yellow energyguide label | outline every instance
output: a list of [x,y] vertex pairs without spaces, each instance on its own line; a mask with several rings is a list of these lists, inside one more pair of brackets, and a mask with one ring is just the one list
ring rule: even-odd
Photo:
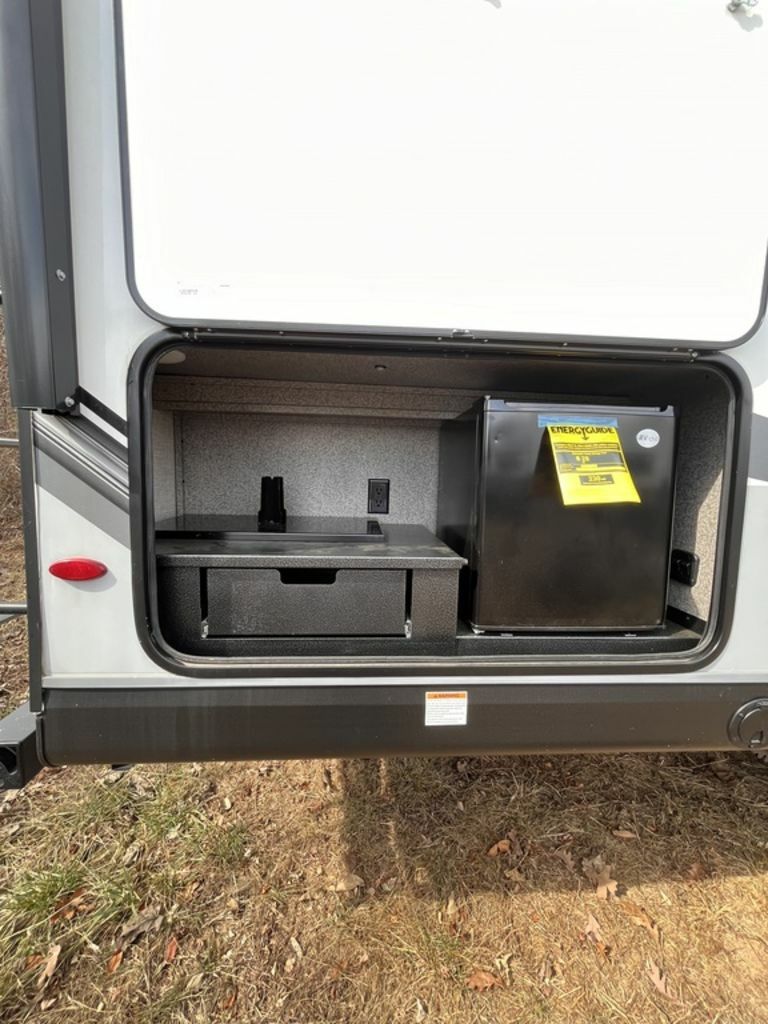
[[618,503],[640,503],[641,499],[631,476],[616,427],[599,425],[562,423],[547,425],[558,481],[563,502],[567,506]]

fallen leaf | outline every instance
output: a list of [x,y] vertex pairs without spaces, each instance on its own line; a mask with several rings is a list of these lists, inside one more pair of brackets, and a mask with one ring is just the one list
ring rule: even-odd
[[330,887],[330,891],[335,892],[351,892],[364,886],[364,880],[359,876],[349,872],[347,875],[338,880],[335,884]]
[[121,927],[120,937],[117,942],[117,949],[124,949],[131,945],[147,932],[158,930],[162,923],[162,916],[159,905],[154,905],[136,915],[128,922]]
[[485,992],[502,986],[501,979],[492,973],[481,969],[475,969],[466,981],[466,987],[476,992]]
[[232,809],[233,803],[230,797],[225,796],[222,802],[222,806],[224,811],[228,811]]
[[489,848],[486,855],[491,858],[495,858],[502,855],[508,855],[511,851],[511,843],[508,837],[500,840]]
[[123,866],[127,867],[134,863],[138,858],[143,849],[143,845],[140,841],[136,840],[129,845],[126,850],[122,860]]
[[221,1000],[219,1004],[220,1011],[228,1011],[233,1009],[236,1003],[238,995],[238,989],[235,987],[225,996]]
[[24,970],[31,970],[39,966],[45,962],[45,957],[40,954],[34,954],[27,957],[24,962]]
[[518,882],[522,882],[526,881],[525,877],[521,871],[517,868],[512,868],[504,871],[504,877],[511,881]]
[[461,915],[461,911],[457,903],[453,894],[449,898],[444,908],[438,912],[438,918],[441,922],[449,925],[457,920]]
[[445,925],[448,932],[455,937],[462,938],[468,937],[469,933],[465,931],[464,926],[467,916],[467,911],[465,907],[457,903],[455,897],[451,895],[445,907],[438,912],[438,920]]
[[56,1004],[57,1000],[56,995],[54,997],[47,999],[41,1001],[40,1006],[40,1011],[45,1011],[52,1008]]
[[64,897],[58,901],[54,908],[54,911],[50,919],[51,925],[63,920],[71,920],[76,914],[85,912],[91,908],[86,903],[86,892],[83,886],[71,894]]
[[598,899],[607,900],[612,896],[617,896],[618,882],[610,876],[614,867],[605,863],[602,853],[590,858],[582,859],[582,870],[589,881],[594,885]]
[[345,960],[334,963],[329,972],[329,976],[332,981],[338,981],[347,971],[349,967],[349,962]]
[[708,767],[716,777],[722,781],[728,782],[735,778],[735,773],[730,763],[722,758],[716,758],[709,762]]
[[289,940],[289,943],[296,956],[296,960],[300,960],[304,957],[304,952],[302,947],[297,938],[292,935]]
[[654,961],[649,963],[647,974],[657,991],[666,998],[675,1003],[679,1003],[680,1001],[673,992],[667,973],[663,970],[659,964]]
[[289,974],[293,973],[297,963],[296,957],[288,957],[285,962],[284,967],[285,974]]
[[597,941],[602,939],[600,924],[592,914],[589,914],[588,918],[583,930],[583,935],[592,941]]
[[703,862],[696,860],[689,868],[686,873],[687,878],[692,881],[700,881],[709,876],[709,870]]
[[511,965],[515,958],[515,954],[510,953],[499,955],[494,961],[494,965],[497,971],[508,979],[511,971]]
[[591,913],[588,918],[582,933],[583,939],[591,943],[599,956],[606,960],[610,959],[611,950],[611,946],[606,943],[602,935],[600,924]]
[[106,966],[106,971],[108,974],[112,974],[116,972],[123,960],[124,952],[122,949],[117,949],[108,960]]
[[120,770],[108,770],[101,780],[104,785],[115,785],[126,778],[127,772]]
[[62,948],[59,944],[51,946],[44,967],[37,980],[37,988],[40,989],[44,988],[50,980],[56,968]]
[[164,964],[170,964],[175,959],[178,951],[179,944],[176,937],[172,936],[169,940],[166,946],[164,956]]
[[621,909],[635,924],[646,929],[657,942],[661,942],[661,935],[659,927],[645,909],[633,901],[626,899],[621,899],[617,902]]
[[616,880],[610,878],[610,868],[608,868],[608,875],[604,881],[598,883],[596,889],[597,898],[606,901],[617,894],[618,884]]
[[543,984],[548,985],[554,981],[560,973],[557,965],[552,958],[546,957],[542,962],[538,973],[539,979]]
[[414,1017],[416,1024],[420,1024],[427,1018],[428,1012],[428,1007],[424,1000],[417,996],[416,1000],[414,1013]]
[[554,851],[553,855],[563,862],[570,871],[575,873],[576,869],[576,864],[570,849],[566,845],[558,848]]
[[613,836],[624,840],[635,840],[638,838],[637,834],[633,831],[626,829],[615,829],[611,832]]

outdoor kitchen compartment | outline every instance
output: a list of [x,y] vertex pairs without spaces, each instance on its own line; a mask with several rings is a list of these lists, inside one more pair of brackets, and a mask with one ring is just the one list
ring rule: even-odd
[[[462,612],[476,631],[600,630],[635,631],[652,629],[662,624],[666,616],[675,468],[675,414],[672,408],[639,408],[522,403],[487,397],[465,415],[444,424],[442,431],[438,515],[438,536],[470,561],[463,581]],[[640,501],[566,505],[561,494],[547,426],[558,424],[616,428]],[[587,486],[594,480],[585,474],[579,478]]]
[[[348,351],[202,342],[179,346],[175,360],[158,363],[148,393],[149,497],[148,576],[152,641],[175,668],[193,658],[199,672],[273,671],[273,665],[361,663],[496,667],[515,673],[531,662],[572,666],[601,662],[620,671],[634,664],[682,660],[712,643],[721,613],[720,554],[733,500],[731,448],[740,407],[731,377],[713,363],[644,359],[625,364],[491,352]],[[537,423],[543,409],[560,416],[614,417],[640,504],[563,507],[546,429]],[[265,532],[258,519],[262,478],[284,479],[285,532]],[[476,435],[485,422],[483,395],[498,402],[498,443],[481,466]],[[376,515],[382,534],[368,535],[370,480],[389,481],[389,512]],[[473,515],[485,515],[484,531],[473,529]],[[678,569],[695,562],[695,579]],[[509,475],[518,461],[525,480]]]

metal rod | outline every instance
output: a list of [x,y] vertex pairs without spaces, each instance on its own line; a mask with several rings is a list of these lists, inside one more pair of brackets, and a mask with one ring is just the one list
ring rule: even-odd
[[8,438],[0,437],[0,447],[18,447],[19,443],[18,438]]
[[24,603],[10,603],[0,602],[0,615],[24,615],[27,611],[27,605]]

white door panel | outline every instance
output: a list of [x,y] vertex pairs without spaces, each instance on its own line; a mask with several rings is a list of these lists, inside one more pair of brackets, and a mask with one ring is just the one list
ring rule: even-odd
[[123,3],[135,276],[139,293],[150,307],[173,319],[395,326],[730,341],[750,330],[758,313],[768,231],[768,27],[757,12],[728,13],[723,0],[546,0],[322,0],[220,0],[127,0]]

